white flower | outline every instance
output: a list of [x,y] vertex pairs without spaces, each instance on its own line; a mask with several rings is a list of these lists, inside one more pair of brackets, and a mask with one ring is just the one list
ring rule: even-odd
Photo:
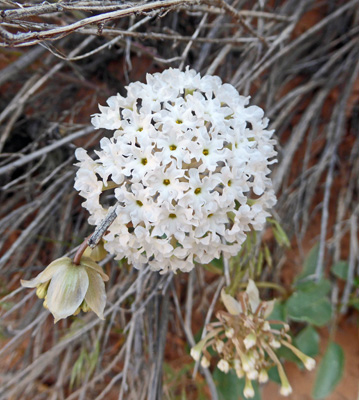
[[[223,254],[227,258],[238,252],[250,229],[263,229],[269,210],[276,201],[269,176],[269,165],[276,161],[272,131],[267,131],[268,120],[263,117],[263,111],[257,106],[248,107],[249,99],[239,95],[233,86],[221,82],[220,78],[211,76],[202,77],[193,70],[188,69],[183,72],[173,68],[146,77],[147,83],[132,82],[127,88],[127,97],[113,96],[107,100],[108,106],[100,106],[100,113],[93,116],[92,122],[95,127],[113,130],[113,138],[102,138],[96,160],[92,160],[82,148],[76,151],[79,169],[76,178],[75,187],[86,200],[83,204],[90,214],[89,223],[97,226],[107,213],[109,207],[119,201],[117,220],[109,227],[104,239],[106,250],[115,254],[117,259],[125,256],[135,267],[140,268],[147,262],[152,269],[164,272],[171,270],[190,271],[196,262],[207,263]],[[147,230],[147,235],[141,234],[145,240],[140,242],[138,227]]]
[[74,314],[81,308],[85,311],[91,309],[102,319],[104,319],[103,312],[106,302],[106,297],[104,284],[109,278],[102,270],[100,266],[91,259],[83,256],[79,265],[75,265],[71,259],[67,257],[63,257],[54,261],[42,272],[35,278],[31,280],[21,280],[22,287],[33,288],[37,287],[37,294],[39,298],[45,298],[44,304],[53,315],[55,319],[55,323],[59,320]]

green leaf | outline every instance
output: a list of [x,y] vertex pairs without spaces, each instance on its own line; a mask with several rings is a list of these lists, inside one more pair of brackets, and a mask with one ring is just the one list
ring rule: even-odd
[[343,280],[347,280],[349,265],[347,261],[346,261],[340,260],[342,261],[339,261],[331,267],[331,272],[338,278]]
[[272,224],[273,228],[273,233],[276,240],[279,245],[284,246],[289,248],[290,246],[290,242],[287,235],[283,229],[278,221],[272,218],[268,218],[267,220]]
[[296,283],[295,288],[298,291],[311,293],[309,292],[315,292],[317,296],[318,297],[322,297],[327,295],[331,290],[331,283],[328,279],[323,279],[319,282],[309,281],[304,282]]
[[269,269],[272,269],[273,263],[272,257],[269,249],[267,246],[268,245],[264,245],[264,253],[266,262]]
[[309,282],[299,285],[299,289],[295,292],[292,295],[287,302],[287,310],[289,318],[296,321],[307,322],[315,326],[322,326],[328,323],[332,316],[332,307],[327,295],[327,294],[330,289],[330,281],[323,280],[317,284],[313,282]]
[[[277,301],[274,303],[274,307],[272,312],[267,319],[270,323],[271,320],[283,321],[284,323],[286,320],[286,308],[285,304],[280,302],[281,301]],[[283,326],[284,325],[276,324],[271,324],[271,328],[274,329],[278,329],[280,330]]]
[[279,375],[278,370],[276,366],[274,366],[268,370],[268,375],[270,380],[278,384],[279,385],[281,385],[281,380]]
[[318,243],[311,249],[304,263],[303,269],[302,273],[296,278],[299,280],[315,274],[316,267],[319,253],[319,243]]
[[221,371],[217,368],[216,368],[213,374],[213,377],[217,383],[216,386],[219,397],[220,400],[238,400],[241,396],[243,392],[244,384],[244,379],[239,379],[233,371],[230,371],[226,374]]
[[[230,371],[226,374],[216,368],[213,374],[213,377],[216,383],[217,393],[218,391],[219,400],[237,400],[241,399],[246,400],[243,394],[245,384],[245,380],[243,378],[239,379],[233,370]],[[252,398],[255,400],[261,400],[261,398],[257,382],[252,381],[253,387],[255,391],[255,396]]]
[[343,373],[344,365],[344,353],[342,347],[332,341],[328,346],[328,347],[324,356],[319,366],[313,391],[313,398],[316,400],[323,399],[329,395],[334,389],[341,379]]
[[318,332],[311,326],[309,325],[301,331],[295,338],[296,347],[305,354],[311,357],[315,357],[319,352],[319,342],[320,338]]

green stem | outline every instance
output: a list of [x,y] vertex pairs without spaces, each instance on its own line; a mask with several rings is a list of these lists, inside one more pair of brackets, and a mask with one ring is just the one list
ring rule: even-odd
[[[273,289],[278,291],[284,295],[287,295],[287,290],[282,286],[278,284],[270,282],[255,282],[255,283],[258,288],[268,288]],[[247,282],[242,282],[237,286],[241,287],[245,287],[247,286]]]

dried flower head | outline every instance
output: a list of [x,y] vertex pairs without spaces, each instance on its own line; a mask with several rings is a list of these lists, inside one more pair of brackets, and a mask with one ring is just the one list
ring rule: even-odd
[[66,318],[71,315],[75,315],[79,312],[92,310],[102,319],[104,319],[103,312],[106,302],[106,298],[104,282],[109,279],[100,266],[91,259],[83,256],[79,265],[75,265],[73,261],[68,257],[64,257],[54,261],[42,272],[38,276],[31,280],[21,280],[21,285],[28,288],[37,288],[36,293],[39,298],[44,300],[44,307],[48,308],[55,318],[55,323],[61,319]]
[[[291,344],[291,338],[288,334],[289,326],[281,321],[267,321],[266,319],[272,312],[274,305],[274,301],[264,302],[260,300],[258,289],[253,281],[249,280],[246,291],[239,294],[239,301],[222,290],[221,297],[227,311],[220,311],[216,314],[219,321],[207,325],[208,335],[192,348],[191,355],[196,355],[196,360],[200,360],[202,352],[208,366],[211,358],[208,348],[212,348],[218,355],[220,359],[217,365],[219,369],[226,373],[233,368],[239,378],[245,377],[246,381],[244,392],[246,399],[255,396],[251,381],[256,379],[260,383],[265,383],[268,379],[268,370],[273,366],[277,366],[281,382],[280,394],[289,395],[292,390],[282,365],[275,352],[278,347],[286,346],[301,360],[306,368],[310,370],[315,367],[315,360],[305,355]],[[273,329],[270,324],[282,325],[281,329]],[[231,335],[226,334],[231,330]]]
[[[221,82],[220,78],[213,76],[202,77],[193,70],[168,69],[163,72],[147,76],[147,83],[133,82],[127,88],[127,98],[119,95],[108,98],[107,107],[100,106],[101,113],[94,116],[92,122],[96,128],[114,129],[114,137],[101,139],[96,161],[90,158],[84,149],[76,149],[79,169],[76,178],[75,187],[86,200],[82,205],[90,212],[89,223],[97,226],[108,212],[109,206],[117,202],[117,217],[105,236],[105,248],[119,259],[126,257],[137,269],[147,262],[153,270],[168,271],[189,271],[194,267],[194,262],[207,263],[223,254],[226,258],[237,254],[249,228],[262,229],[269,210],[276,201],[269,176],[269,165],[275,162],[273,131],[267,131],[268,119],[263,117],[263,110],[256,106],[248,106],[249,98],[240,96],[233,86]],[[102,192],[115,189],[106,206]]]

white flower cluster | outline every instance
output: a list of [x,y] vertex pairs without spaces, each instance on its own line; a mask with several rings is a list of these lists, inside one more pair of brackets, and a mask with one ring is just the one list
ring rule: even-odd
[[268,165],[276,161],[272,131],[266,130],[268,119],[263,117],[263,110],[256,106],[248,106],[249,98],[241,96],[231,84],[223,84],[218,76],[202,77],[193,70],[168,69],[161,73],[147,74],[147,84],[138,82],[132,83],[127,87],[127,98],[120,95],[110,97],[107,102],[108,107],[99,106],[101,113],[93,116],[92,122],[95,127],[114,130],[114,137],[101,139],[96,161],[89,157],[84,149],[77,149],[76,156],[79,161],[75,187],[86,200],[83,205],[90,213],[89,223],[97,226],[110,210],[101,204],[102,193],[109,189],[114,189],[113,205],[117,202],[117,217],[105,236],[105,248],[119,259],[126,257],[137,269],[147,262],[153,270],[165,272],[169,270],[190,271],[194,266],[194,262],[207,263],[220,256],[229,257],[237,253],[251,228],[261,230],[268,215],[267,210],[275,204],[276,200],[271,184]]

